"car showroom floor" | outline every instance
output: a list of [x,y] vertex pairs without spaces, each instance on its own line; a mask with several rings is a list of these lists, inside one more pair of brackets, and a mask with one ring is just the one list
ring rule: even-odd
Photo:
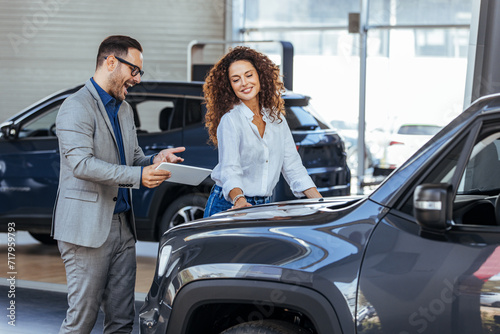
[[[18,333],[22,334],[43,333],[57,333],[65,315],[67,305],[66,296],[66,281],[64,267],[56,245],[52,246],[44,245],[35,240],[26,232],[18,231],[15,235],[15,249],[8,249],[8,233],[0,233],[0,286],[0,319],[0,333]],[[138,267],[136,285],[136,319],[133,333],[138,333],[138,317],[137,312],[142,305],[146,294],[149,289],[154,273],[158,242],[137,242],[137,263]],[[101,312],[92,333],[102,333],[102,326],[103,316]],[[14,301],[15,310],[11,306]],[[15,322],[8,323],[15,318]]]

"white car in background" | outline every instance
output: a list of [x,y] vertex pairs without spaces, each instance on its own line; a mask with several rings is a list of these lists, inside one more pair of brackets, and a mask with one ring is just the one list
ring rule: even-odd
[[500,307],[500,293],[496,292],[482,292],[480,296],[480,304],[486,306],[496,307]]
[[387,146],[385,149],[383,157],[374,172],[380,175],[388,175],[395,169],[404,163],[414,153],[442,129],[442,126],[433,124],[426,124],[406,123],[399,126],[395,132],[390,135]]
[[[365,176],[373,173],[372,168],[378,165],[380,160],[383,156],[384,150],[387,144],[388,132],[381,128],[372,128],[368,127],[365,132]],[[345,144],[347,156],[347,163],[350,168],[352,176],[357,176],[358,166],[358,155],[357,151],[358,131],[358,123],[341,120],[332,120],[330,123],[331,125],[343,139]]]

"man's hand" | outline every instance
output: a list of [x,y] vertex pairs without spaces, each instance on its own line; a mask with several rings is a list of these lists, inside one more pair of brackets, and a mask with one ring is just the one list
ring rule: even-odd
[[182,162],[185,160],[182,158],[178,157],[173,153],[179,153],[185,151],[185,147],[178,147],[174,148],[161,150],[155,157],[153,161],[154,164],[162,162],[177,163]]
[[144,167],[142,173],[142,184],[149,188],[153,188],[159,186],[162,182],[171,177],[171,172],[164,170],[155,170],[161,162],[158,162],[151,165]]

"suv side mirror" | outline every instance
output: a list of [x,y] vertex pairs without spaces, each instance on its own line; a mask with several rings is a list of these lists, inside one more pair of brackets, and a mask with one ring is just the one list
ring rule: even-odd
[[432,232],[444,232],[451,226],[452,208],[450,204],[450,200],[452,192],[452,186],[449,184],[422,184],[417,187],[414,193],[414,214],[419,225],[425,230]]
[[9,139],[11,136],[11,127],[13,123],[12,121],[8,121],[1,124],[0,125],[0,138]]

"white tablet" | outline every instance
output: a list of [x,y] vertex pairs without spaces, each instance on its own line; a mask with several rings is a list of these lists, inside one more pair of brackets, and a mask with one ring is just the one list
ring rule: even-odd
[[155,169],[160,169],[170,171],[172,175],[166,181],[196,186],[200,184],[205,178],[211,174],[212,170],[210,169],[202,168],[180,164],[163,162]]

